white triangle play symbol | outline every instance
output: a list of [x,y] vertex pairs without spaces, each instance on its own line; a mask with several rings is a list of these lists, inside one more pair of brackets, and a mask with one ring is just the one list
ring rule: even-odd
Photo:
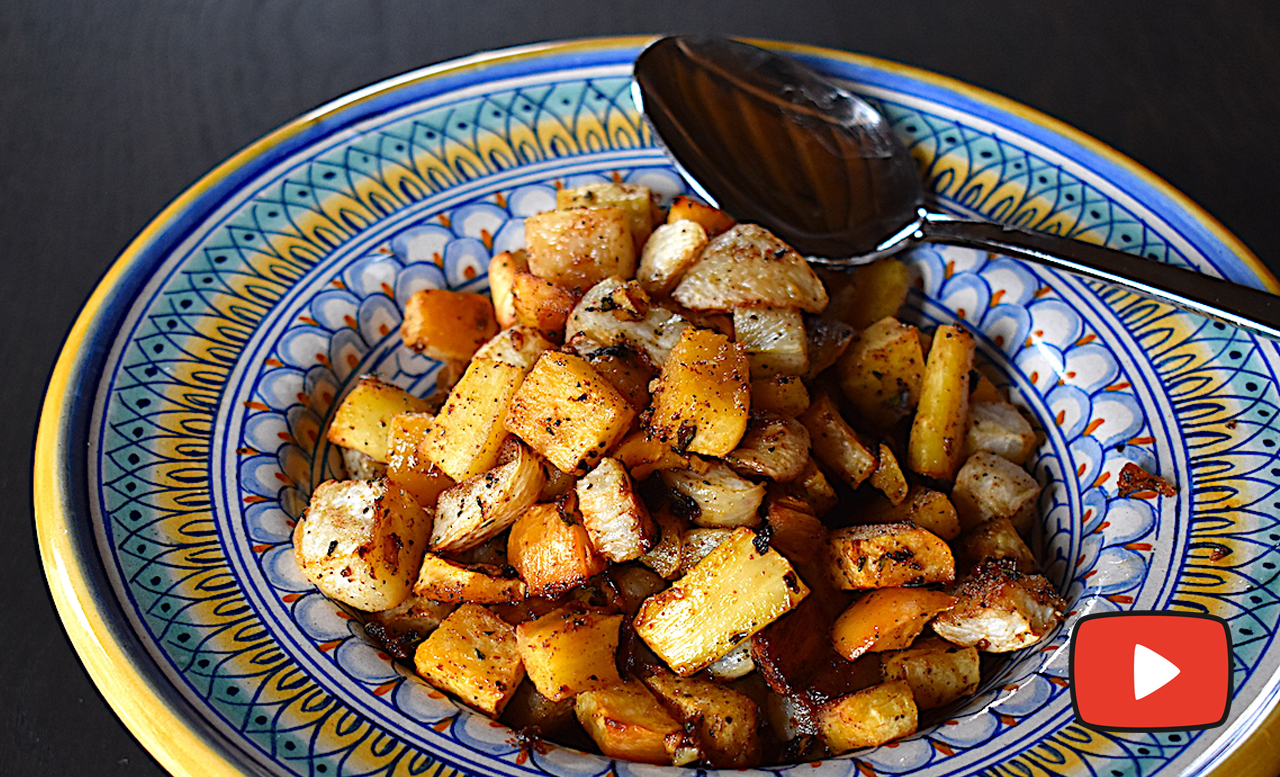
[[1140,644],[1135,643],[1133,661],[1134,694],[1135,700],[1140,700],[1161,688],[1180,674],[1180,669],[1170,661],[1154,651]]

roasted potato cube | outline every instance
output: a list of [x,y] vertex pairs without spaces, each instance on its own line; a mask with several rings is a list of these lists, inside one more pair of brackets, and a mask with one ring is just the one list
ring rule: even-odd
[[890,317],[879,320],[857,334],[837,364],[837,373],[842,391],[859,417],[865,419],[877,429],[887,429],[917,407],[925,361],[918,332],[915,327]]
[[1047,579],[1040,575],[1025,575],[1017,571],[1015,562],[1008,558],[982,562],[955,587],[957,602],[952,609],[939,615],[932,623],[935,633],[947,641],[966,647],[973,646],[984,652],[1009,652],[1029,646],[1039,641],[1061,622],[1065,604]]
[[468,566],[429,553],[424,556],[413,590],[417,596],[440,602],[492,604],[519,601],[525,598],[527,589],[521,580],[502,575],[499,569],[485,565]]
[[964,533],[952,546],[956,555],[957,572],[961,574],[967,573],[984,560],[1006,558],[1012,559],[1017,569],[1024,574],[1034,574],[1040,571],[1033,553],[1016,530],[1010,518],[1000,517],[983,522]]
[[456,604],[437,602],[413,594],[397,606],[383,611],[366,613],[364,631],[369,640],[393,657],[399,659],[410,659],[419,643],[438,628],[443,619],[456,608]]
[[666,580],[673,580],[682,574],[681,564],[683,556],[683,534],[689,526],[688,522],[671,514],[667,509],[663,508],[652,514],[658,529],[658,539],[656,544],[638,560]]
[[856,517],[859,523],[875,524],[894,523],[909,521],[947,541],[955,540],[961,531],[956,509],[944,494],[922,486],[912,486],[904,500],[896,505],[886,501],[872,506]]
[[827,545],[830,562],[829,570],[832,581],[839,588],[850,590],[894,587],[953,581],[955,576],[954,558],[947,544],[937,536],[909,522],[893,524],[858,525],[836,530],[829,535]]
[[801,312],[795,308],[776,308],[755,307],[751,308],[735,308],[733,312],[734,339],[745,349],[752,379],[759,379],[781,374],[804,376],[808,372],[809,362],[807,345],[808,339]]
[[611,458],[604,458],[585,476],[577,481],[576,492],[584,526],[596,550],[607,559],[618,563],[637,559],[649,550],[657,540],[658,529],[621,462]]
[[457,552],[480,545],[504,531],[538,499],[545,484],[545,475],[540,461],[528,448],[515,440],[506,447],[510,460],[493,469],[470,478],[443,492],[438,499],[436,517],[429,549],[438,552]]
[[710,241],[698,262],[688,269],[671,294],[675,300],[689,309],[727,311],[739,307],[798,307],[807,312],[820,314],[829,302],[825,287],[809,265],[795,250],[762,227],[752,224],[740,224]]
[[868,652],[900,650],[909,647],[933,616],[955,605],[956,598],[941,592],[918,588],[880,588],[865,594],[846,609],[836,620],[832,628],[832,638],[836,652],[851,661]]
[[672,492],[672,498],[679,501],[678,510],[684,512],[698,526],[709,528],[727,528],[757,525],[760,521],[758,509],[766,494],[766,486],[742,478],[722,463],[712,461],[702,473],[692,470],[661,470],[660,477]]
[[584,582],[605,568],[605,561],[592,546],[586,531],[579,523],[570,523],[574,516],[562,516],[560,508],[553,504],[536,504],[531,507],[512,525],[508,543],[508,560],[525,582],[530,596],[553,598]]
[[509,328],[516,325],[513,290],[515,273],[528,271],[527,253],[523,250],[514,252],[504,251],[493,256],[490,261],[488,272],[490,294],[496,319],[500,327]]
[[506,420],[506,429],[522,439],[563,472],[577,472],[593,465],[623,438],[637,415],[635,409],[581,357],[563,352],[546,352],[540,358],[513,398]]
[[882,665],[885,679],[905,681],[910,687],[918,709],[931,709],[941,707],[972,694],[980,682],[978,650],[972,647],[962,648],[935,637],[918,641],[908,649],[882,656]]
[[[647,295],[636,281],[625,281],[620,278],[608,278],[592,287],[583,297],[574,309],[566,326],[566,342],[575,343],[584,338],[596,347],[626,345],[638,354],[643,354],[649,365],[655,368],[661,367],[680,338],[682,332],[693,325],[686,318],[666,308],[650,304]],[[639,320],[635,317],[637,312],[647,307],[647,311]],[[591,351],[594,347],[577,346],[579,352]]]
[[876,456],[859,438],[842,416],[830,396],[823,392],[814,397],[809,408],[798,420],[808,429],[814,455],[844,481],[855,489],[875,471],[877,464]]
[[804,318],[806,331],[809,368],[804,377],[813,379],[837,363],[850,346],[856,333],[855,329],[843,321],[823,316],[807,315]]
[[306,579],[331,598],[365,611],[382,611],[397,606],[409,596],[413,577],[421,562],[431,530],[431,516],[404,490],[384,478],[372,481],[328,481],[319,485],[313,493],[303,518],[294,529],[294,551],[297,562]]
[[682,574],[686,573],[733,534],[733,530],[728,528],[692,528],[684,532],[681,538],[681,551],[680,570]]
[[433,464],[422,457],[419,452],[419,447],[433,423],[433,417],[426,413],[403,413],[392,417],[389,427],[388,456],[386,475],[389,480],[404,489],[423,507],[433,509],[440,494],[454,484],[452,480]]
[[935,334],[921,380],[920,398],[910,432],[908,457],[910,468],[919,474],[945,480],[953,480],[964,459],[964,437],[968,422],[970,375],[973,365],[975,342],[972,334],[959,326],[940,326]]
[[772,412],[797,418],[808,409],[810,402],[808,390],[800,377],[792,375],[779,375],[768,378],[750,381],[750,403],[752,411],[761,412]]
[[662,225],[655,229],[641,251],[636,280],[650,295],[666,295],[673,289],[688,268],[697,261],[709,240],[703,227],[693,221],[684,220]]
[[526,374],[530,371],[542,353],[553,348],[554,344],[541,333],[537,328],[529,326],[514,326],[500,332],[477,351],[474,359],[485,359],[507,363],[518,367]]
[[779,482],[791,481],[800,476],[809,460],[810,440],[808,429],[797,420],[786,416],[756,412],[748,423],[747,430],[738,446],[726,456],[725,460],[733,470],[744,475],[763,477]]
[[689,220],[698,223],[705,231],[709,237],[714,237],[727,231],[737,223],[729,214],[722,210],[699,202],[686,196],[678,196],[673,202],[668,213],[667,223],[673,224],[683,220]]
[[970,456],[979,451],[989,451],[1021,466],[1035,447],[1036,435],[1029,422],[1012,404],[1001,401],[974,401],[971,393],[969,423],[965,438],[965,455]]
[[561,189],[557,192],[557,210],[606,206],[616,207],[622,211],[637,255],[649,239],[654,225],[653,211],[654,207],[653,194],[649,188],[641,185],[617,183],[596,183],[577,187]]
[[532,273],[552,283],[571,290],[584,291],[600,281],[613,276],[631,278],[636,270],[636,252],[625,211],[617,207],[605,206],[549,211],[525,218],[526,246],[529,268]]
[[606,614],[576,605],[569,605],[517,626],[516,635],[520,653],[528,676],[541,694],[553,701],[560,701],[582,692],[610,687],[622,682],[615,664],[622,614]]
[[905,681],[889,681],[838,699],[824,707],[819,714],[819,725],[821,736],[833,753],[840,754],[859,748],[877,746],[914,733],[918,724],[918,709],[913,699],[910,686]]
[[689,329],[684,331],[662,367],[653,396],[653,410],[648,429],[651,438],[671,445],[678,454],[689,452],[721,457],[732,451],[741,441],[747,426],[750,400],[747,361],[742,349],[723,335],[704,329]]
[[491,469],[496,465],[501,446],[508,435],[504,425],[510,403],[525,376],[525,371],[513,364],[485,359],[473,359],[452,391],[420,446],[420,453],[456,482],[460,482]]
[[639,680],[632,680],[604,689],[584,692],[575,697],[575,712],[580,723],[605,756],[634,762],[681,765],[697,759],[701,755],[680,724]]
[[951,495],[962,529],[969,529],[993,518],[1008,517],[1020,532],[1027,533],[1035,514],[1040,485],[1033,477],[1019,466],[989,451],[979,451],[969,458],[956,476],[956,483]]
[[739,643],[790,610],[808,595],[809,590],[786,559],[768,546],[757,547],[757,534],[746,528],[740,528],[670,588],[645,601],[635,621],[636,634],[679,675],[688,676],[704,668],[723,656]]
[[482,294],[456,292],[442,289],[428,289],[417,292],[406,301],[401,331],[402,340],[407,347],[430,358],[438,360],[468,360],[486,342],[496,334],[499,328],[492,301]]
[[408,412],[423,413],[429,411],[430,405],[427,401],[372,376],[365,376],[360,379],[339,405],[327,431],[327,439],[333,444],[356,450],[381,463],[387,462],[390,420],[396,415]]
[[476,604],[464,604],[456,609],[418,648],[413,659],[417,673],[430,684],[454,695],[468,705],[490,716],[498,716],[515,693],[524,676],[524,667],[521,661],[513,628],[484,607]]
[[908,491],[908,485],[904,475],[893,451],[886,443],[880,443],[877,467],[870,477],[871,484],[882,492],[890,502],[896,505],[901,503],[906,498]]
[[570,290],[526,271],[514,274],[512,285],[512,301],[516,322],[521,325],[537,329],[546,337],[558,341],[562,338],[568,318],[576,304],[575,296]]
[[757,727],[758,708],[755,702],[745,695],[707,680],[664,674],[653,675],[645,679],[646,685],[675,715],[679,721],[693,728],[707,764],[715,768],[748,768],[758,764],[761,756]]

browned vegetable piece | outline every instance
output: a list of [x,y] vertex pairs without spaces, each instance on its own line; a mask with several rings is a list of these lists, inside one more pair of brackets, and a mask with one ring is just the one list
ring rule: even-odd
[[519,624],[516,629],[518,647],[528,676],[541,694],[553,701],[560,701],[582,692],[610,687],[621,682],[615,662],[622,615],[604,613],[577,605],[568,605],[531,621]]
[[609,688],[581,693],[575,699],[575,712],[580,723],[605,756],[643,763],[683,765],[697,759],[700,753],[683,728],[640,680],[631,680]]
[[500,327],[509,328],[516,324],[513,292],[514,280],[516,273],[528,270],[527,253],[523,250],[513,252],[505,251],[494,255],[490,261],[488,272],[489,287],[496,319]]
[[763,477],[778,482],[785,482],[793,480],[800,476],[809,460],[810,439],[808,429],[797,420],[787,416],[756,412],[749,422],[746,432],[736,448],[725,457],[726,462],[737,472],[745,476]]
[[544,469],[536,455],[517,440],[510,440],[505,447],[503,463],[492,469],[468,479],[444,491],[439,498],[430,544],[431,550],[441,552],[458,552],[480,545],[504,531],[538,499],[545,483]]
[[832,532],[828,537],[829,571],[832,580],[838,587],[850,590],[893,587],[953,581],[955,576],[954,560],[948,545],[937,536],[909,522],[893,524],[877,524],[852,526]]
[[1022,465],[1035,447],[1036,436],[1030,424],[1017,408],[1005,401],[975,401],[975,392],[970,395],[970,417],[965,439],[965,455],[969,456],[980,450],[991,451],[1016,464]]
[[782,374],[804,376],[809,370],[808,339],[801,312],[797,308],[739,307],[733,310],[733,339],[742,346],[746,353],[752,380]]
[[897,315],[905,300],[910,284],[910,269],[900,260],[893,257],[884,257],[854,270],[852,282],[841,284],[849,293],[841,300],[842,304],[838,309],[844,320],[857,329],[862,329],[887,316]]
[[606,559],[615,562],[635,560],[648,551],[657,540],[658,528],[638,494],[623,465],[616,459],[604,458],[585,476],[576,483],[576,492],[584,526],[593,545]]
[[877,464],[876,456],[859,438],[840,413],[833,400],[825,393],[820,393],[813,397],[810,407],[798,420],[808,429],[814,455],[844,481],[856,488],[875,471]]
[[367,613],[365,617],[364,632],[372,642],[394,658],[407,659],[412,657],[418,644],[438,628],[440,624],[457,606],[412,595],[400,604],[387,610]]
[[649,426],[649,437],[672,446],[677,453],[693,452],[711,456],[725,456],[737,446],[746,430],[750,402],[747,361],[741,348],[724,336],[709,330],[686,329],[662,367],[653,396],[653,410]]
[[685,317],[664,307],[653,304],[638,283],[611,276],[589,289],[574,309],[566,326],[565,338],[579,353],[609,346],[626,346],[634,353],[643,355],[650,367],[661,368],[684,331],[693,325]]
[[877,430],[887,429],[915,409],[919,400],[920,384],[925,362],[918,331],[915,327],[888,316],[877,321],[856,335],[837,364],[837,373],[842,391],[857,415]]
[[580,356],[560,352],[545,352],[513,397],[505,422],[508,430],[522,439],[561,470],[567,472],[580,471],[594,464],[625,435],[637,413],[631,405]]
[[429,553],[424,556],[413,590],[416,595],[439,602],[452,603],[471,602],[485,604],[510,602],[522,600],[526,595],[526,586],[521,580],[503,575],[500,569],[487,565],[464,565]]
[[575,740],[575,733],[580,737],[574,714],[574,700],[570,698],[554,702],[539,693],[531,682],[522,683],[502,713],[501,722],[527,737],[554,738],[566,744]]
[[920,399],[910,433],[908,458],[910,468],[920,475],[952,481],[964,460],[964,437],[968,422],[970,376],[973,366],[975,343],[972,334],[959,326],[942,326],[936,331],[921,380]]
[[825,532],[825,528],[818,518],[806,512],[787,505],[781,500],[771,499],[768,510],[767,521],[771,529],[770,544],[783,555],[803,570],[812,562],[821,556]]
[[959,470],[951,494],[962,528],[969,529],[991,519],[1001,517],[1009,518],[1017,529],[1024,533],[1029,531],[1040,490],[1040,484],[1022,468],[1002,457],[988,451],[979,451],[969,458]]
[[428,289],[417,292],[406,301],[400,335],[406,346],[433,359],[442,360],[469,360],[481,346],[498,332],[499,326],[490,297],[482,294],[464,293],[440,289]]
[[434,508],[439,495],[455,483],[430,461],[424,459],[419,452],[419,446],[433,423],[433,417],[426,413],[402,413],[391,418],[389,430],[387,470],[387,478],[405,490],[423,507]]
[[669,293],[679,281],[687,269],[697,261],[708,241],[707,233],[702,226],[692,220],[681,220],[658,226],[641,250],[636,279],[650,295],[664,295]]
[[668,213],[667,223],[675,223],[682,220],[689,220],[698,223],[706,232],[709,237],[714,237],[732,228],[737,222],[725,211],[704,204],[685,196],[679,196],[674,200]]
[[835,508],[838,503],[838,496],[823,472],[819,469],[811,457],[799,477],[791,484],[803,497],[810,506],[815,514],[820,517],[825,515]]
[[652,439],[643,431],[635,431],[625,437],[614,450],[612,455],[622,463],[634,479],[638,481],[644,480],[657,470],[670,469],[688,469],[695,465],[692,457],[675,453],[668,444]]
[[648,366],[644,358],[625,345],[588,349],[583,355],[597,372],[603,377],[638,411],[645,409],[650,403],[649,385],[656,372]]
[[844,611],[832,626],[831,634],[836,651],[848,660],[854,660],[866,652],[876,652],[905,649],[912,643],[932,617],[954,605],[956,598],[941,592],[918,588],[880,588],[865,594]]
[[1025,574],[1036,574],[1039,568],[1032,552],[1017,531],[1009,518],[1002,517],[985,521],[961,535],[952,545],[956,555],[957,573],[965,574],[986,559],[1011,558],[1019,571]]
[[689,309],[726,311],[745,306],[796,307],[811,313],[821,313],[828,303],[828,295],[823,285],[806,260],[787,244],[762,227],[751,224],[739,224],[711,241],[703,251],[701,259],[685,272],[684,276],[672,292],[672,298]]
[[914,699],[919,709],[931,709],[947,705],[974,692],[980,680],[979,652],[974,647],[962,648],[938,638],[920,639],[909,649],[884,655],[882,661],[885,680],[904,680],[911,688]]
[[388,448],[390,421],[396,415],[407,412],[426,413],[430,403],[373,376],[365,376],[360,379],[338,406],[327,432],[329,442],[364,453],[377,462],[387,462],[389,453]]
[[946,495],[919,485],[910,487],[906,498],[896,506],[886,500],[878,500],[855,517],[859,523],[878,524],[910,521],[949,542],[959,536],[961,529],[956,509]]
[[414,657],[415,669],[428,683],[457,697],[468,705],[490,716],[498,716],[512,697],[524,676],[524,668],[520,658],[513,627],[482,606],[475,604],[463,604],[447,617],[436,631],[419,645]]
[[732,535],[733,530],[728,528],[692,528],[684,532],[681,539],[681,555],[680,570],[682,574],[686,573]]
[[531,507],[512,525],[508,543],[508,560],[527,585],[530,596],[553,598],[584,582],[605,568],[605,560],[597,554],[590,542],[586,531],[571,514],[564,516],[556,504],[538,504]]
[[877,746],[914,733],[918,724],[918,711],[909,685],[902,681],[889,681],[836,700],[823,709],[818,720],[822,737],[833,753],[840,754],[857,748]]
[[703,754],[703,761],[714,768],[746,768],[758,765],[762,753],[757,731],[758,706],[749,697],[711,681],[665,674],[657,674],[644,679],[649,688],[683,724],[693,729]]
[[557,285],[580,292],[611,276],[631,278],[636,270],[636,249],[630,233],[627,214],[619,207],[606,206],[549,211],[525,218],[526,247],[530,272]]
[[699,471],[670,469],[659,472],[663,483],[668,487],[676,509],[683,510],[696,526],[708,528],[726,528],[757,525],[760,521],[758,510],[766,494],[766,486],[741,477],[720,461],[712,461]]
[[668,509],[664,508],[653,513],[653,517],[659,529],[657,543],[638,560],[667,580],[673,580],[681,574],[681,563],[683,555],[683,533],[689,526],[688,521],[674,516]]
[[496,465],[502,444],[508,435],[504,423],[511,400],[524,378],[526,370],[513,364],[485,359],[475,359],[467,367],[461,379],[454,387],[419,448],[421,455],[435,464],[457,483],[491,469]]
[[891,447],[882,442],[879,446],[879,451],[877,467],[870,477],[871,484],[878,489],[895,505],[899,504],[906,498],[908,491],[908,485],[904,474]]
[[553,341],[559,342],[562,338],[568,318],[577,302],[570,290],[526,271],[515,273],[512,284],[512,303],[516,321],[520,325],[534,328]]
[[805,322],[809,360],[810,364],[805,378],[814,378],[837,363],[852,343],[856,330],[848,324],[837,319],[824,316],[806,315]]
[[792,375],[777,375],[769,378],[754,380],[750,383],[751,408],[753,412],[772,412],[797,418],[808,409],[810,402],[808,390],[800,377]]
[[611,182],[587,184],[579,187],[561,189],[557,192],[556,205],[558,210],[606,206],[615,207],[622,211],[637,255],[649,239],[654,225],[654,195],[648,187],[640,185]]
[[1039,574],[1025,575],[1017,571],[1016,564],[1011,558],[983,561],[958,584],[954,592],[958,600],[954,607],[936,618],[932,624],[935,632],[945,640],[961,646],[974,646],[985,652],[1009,652],[1035,644],[1060,623],[1066,605],[1048,580]]

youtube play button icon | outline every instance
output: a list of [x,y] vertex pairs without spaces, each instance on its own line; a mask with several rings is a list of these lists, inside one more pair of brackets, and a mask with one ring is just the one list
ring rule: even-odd
[[1115,731],[1149,731],[1201,729],[1223,724],[1229,711],[1231,654],[1227,623],[1218,617],[1177,612],[1143,611],[1096,614],[1080,618],[1073,630],[1070,655],[1070,673],[1073,708],[1079,721],[1087,727]]

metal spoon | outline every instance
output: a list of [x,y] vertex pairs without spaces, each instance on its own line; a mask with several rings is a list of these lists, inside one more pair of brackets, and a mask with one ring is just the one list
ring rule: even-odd
[[742,220],[761,224],[817,262],[855,266],[927,241],[987,250],[1107,282],[1280,341],[1280,297],[1181,268],[1079,241],[1006,225],[927,211],[922,181],[912,157],[874,107],[795,60],[737,41],[718,37],[676,36],[659,39],[639,54],[634,67],[633,98],[686,179],[702,196]]

